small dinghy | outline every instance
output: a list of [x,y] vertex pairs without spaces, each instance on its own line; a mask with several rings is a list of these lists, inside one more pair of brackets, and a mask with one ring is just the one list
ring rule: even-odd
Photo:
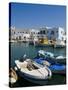
[[44,67],[46,64],[48,66],[50,70],[54,73],[61,74],[66,74],[66,66],[62,64],[60,64],[52,60],[50,60],[46,59],[46,60],[42,58],[34,58],[33,60],[37,63],[42,65]]
[[13,84],[17,82],[16,81],[18,80],[18,77],[14,69],[12,68],[10,68],[9,73],[9,83]]
[[67,64],[66,63],[66,57],[64,56],[57,56],[55,60],[59,63]]
[[45,85],[48,81],[49,78],[51,78],[52,74],[50,69],[49,68],[45,66],[46,67],[41,67],[37,64],[32,61],[33,60],[27,59],[25,61],[21,62],[19,60],[15,60],[15,65],[16,63],[17,70],[20,76],[29,81],[33,83],[35,83],[41,85]]
[[59,60],[66,60],[66,57],[62,56],[57,56],[56,59]]

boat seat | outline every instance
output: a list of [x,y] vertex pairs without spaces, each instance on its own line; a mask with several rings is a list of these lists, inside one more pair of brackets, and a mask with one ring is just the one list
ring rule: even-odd
[[26,68],[28,63],[26,61],[22,62],[16,61],[17,66],[19,69],[24,68]]
[[21,68],[21,72],[29,72],[28,68]]
[[21,66],[21,70],[24,71],[25,70],[26,71],[30,71],[34,70],[34,67],[32,65],[28,64],[25,66],[25,64]]

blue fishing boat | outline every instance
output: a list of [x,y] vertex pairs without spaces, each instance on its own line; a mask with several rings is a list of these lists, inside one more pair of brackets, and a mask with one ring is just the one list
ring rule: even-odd
[[66,72],[65,67],[66,69],[65,65],[55,64],[48,67],[51,69],[53,73],[61,74],[65,74]]
[[35,57],[33,60],[37,63],[42,65],[44,67],[46,64],[52,72],[53,73],[61,74],[65,74],[66,72],[66,66],[62,64],[60,64],[54,61],[55,60],[50,60],[49,58],[45,59],[43,58],[39,58]]

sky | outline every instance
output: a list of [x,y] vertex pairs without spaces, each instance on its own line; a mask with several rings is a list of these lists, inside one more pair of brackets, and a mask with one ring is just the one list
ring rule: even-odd
[[20,3],[11,3],[11,15],[9,14],[11,17],[11,26],[13,26],[20,29],[25,28],[36,28],[48,26],[49,27],[60,27],[58,26],[65,28],[66,28],[66,7],[64,6],[53,5],[49,5],[43,4],[45,5],[41,4],[34,4]]

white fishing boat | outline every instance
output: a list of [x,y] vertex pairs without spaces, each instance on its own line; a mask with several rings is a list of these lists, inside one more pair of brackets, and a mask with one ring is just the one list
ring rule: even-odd
[[50,57],[54,58],[54,54],[53,53],[42,50],[39,50],[38,53],[40,55],[42,55],[46,57]]
[[66,59],[66,57],[62,56],[57,56],[56,59]]
[[19,60],[15,60],[16,68],[18,69],[16,69],[18,72],[20,76],[29,81],[33,83],[35,83],[41,85],[45,85],[48,81],[48,79],[50,79],[52,75],[51,71],[48,67],[44,66],[46,67],[41,67],[37,64],[36,63],[31,61],[30,59],[26,59],[26,61],[20,62]]
[[66,46],[66,44],[62,41],[57,41],[55,45],[53,46],[56,48],[65,48]]

